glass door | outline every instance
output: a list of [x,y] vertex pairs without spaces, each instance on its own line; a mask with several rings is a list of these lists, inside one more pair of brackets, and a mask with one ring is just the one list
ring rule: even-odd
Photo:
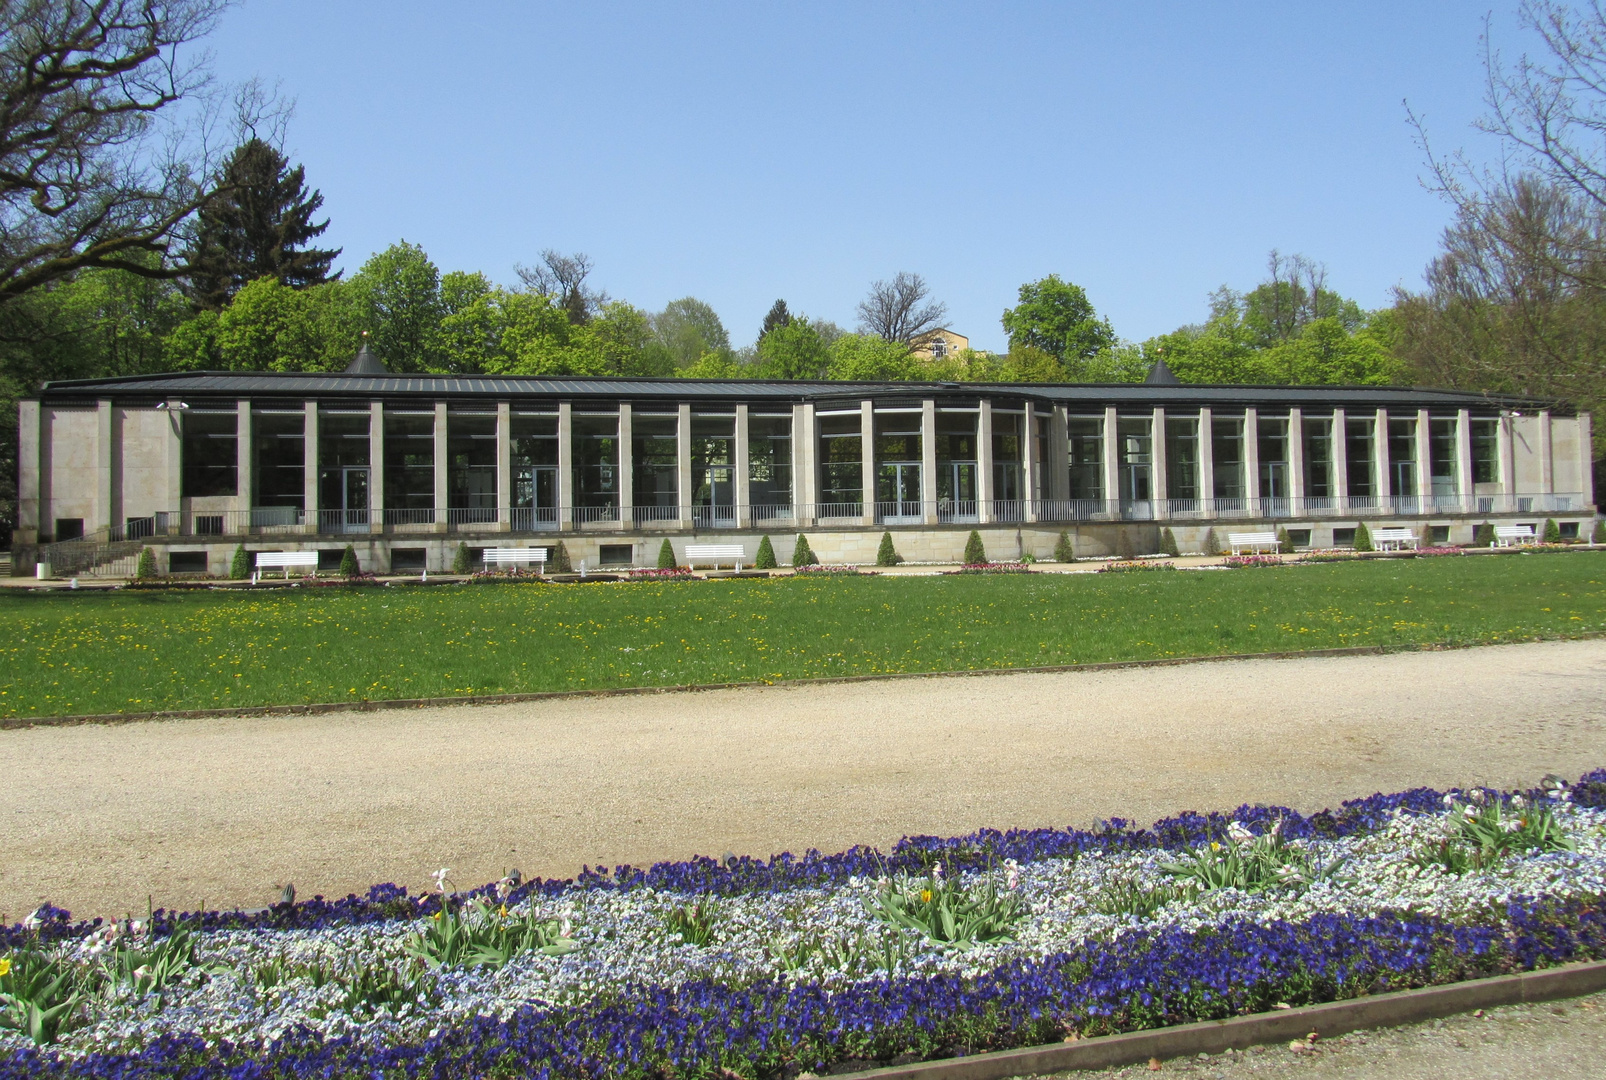
[[342,532],[366,532],[369,524],[369,469],[365,467],[348,467],[341,467],[342,523]]
[[697,525],[701,527],[734,527],[736,519],[734,500],[734,471],[732,466],[705,466],[695,493],[694,503]]
[[881,465],[878,476],[877,503],[881,521],[893,523],[917,523],[922,520],[920,496],[920,467],[919,463],[889,462]]
[[977,507],[977,463],[973,461],[950,461],[942,464],[939,468],[937,479],[938,513],[941,522],[974,522],[978,520]]
[[558,485],[557,466],[535,465],[521,468],[515,473],[511,527],[515,531],[529,531],[555,525],[557,521],[557,503]]

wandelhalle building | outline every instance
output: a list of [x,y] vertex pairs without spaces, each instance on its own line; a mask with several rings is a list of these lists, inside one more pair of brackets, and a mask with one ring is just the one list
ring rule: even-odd
[[1593,516],[1590,416],[1520,399],[1410,388],[1181,385],[1160,365],[1145,385],[867,383],[407,375],[389,372],[364,349],[343,374],[193,373],[54,382],[20,404],[19,550],[63,569],[154,546],[160,570],[225,572],[232,550],[320,550],[331,567],[350,543],[366,571],[449,568],[458,546],[549,546],[558,540],[590,566],[654,563],[662,540],[742,542],[750,557],[766,533],[784,558],[801,531],[824,562],[869,562],[885,529],[907,560],[958,560],[970,529],[980,529],[991,557],[1048,556],[1065,530],[1082,556],[1114,553],[1125,534],[1136,552],[1158,551],[1160,528],[1172,527],[1183,550],[1198,549],[1206,533],[1283,527],[1296,545],[1347,545],[1359,524],[1413,527],[1427,542],[1470,542],[1478,522],[1560,524],[1564,537],[1588,532]]

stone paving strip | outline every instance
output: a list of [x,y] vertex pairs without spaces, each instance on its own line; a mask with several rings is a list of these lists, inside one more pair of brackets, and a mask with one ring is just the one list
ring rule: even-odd
[[423,889],[438,866],[460,882],[492,881],[514,866],[528,875],[571,876],[582,863],[637,863],[730,851],[751,854],[889,844],[904,834],[960,835],[980,827],[1082,825],[1114,815],[1146,823],[1176,811],[1266,802],[1312,811],[1358,795],[1420,785],[1527,785],[1548,771],[1569,777],[1606,764],[1606,641],[1590,640],[1373,656],[1244,661],[1161,668],[785,687],[350,714],[215,718],[0,731],[0,815],[6,839],[0,870],[0,911],[14,920],[45,900],[86,915],[143,912],[149,896],[158,907],[260,907],[292,881],[300,895],[340,895],[388,880]]

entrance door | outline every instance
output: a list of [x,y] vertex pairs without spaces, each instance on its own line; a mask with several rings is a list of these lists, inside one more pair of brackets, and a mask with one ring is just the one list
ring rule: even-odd
[[367,532],[369,524],[369,469],[365,467],[341,467],[341,493],[342,497],[341,532]]
[[731,466],[707,466],[704,471],[695,493],[694,505],[695,523],[700,527],[734,527],[736,519],[734,500],[734,472]]
[[938,515],[941,522],[973,522],[978,520],[977,495],[977,463],[970,461],[949,461],[939,465],[937,479]]
[[527,531],[554,526],[557,522],[558,486],[557,468],[553,466],[530,466],[515,472],[511,529],[515,531]]
[[922,521],[920,489],[920,465],[915,463],[889,462],[882,465],[879,470],[877,490],[878,513],[882,522],[904,522],[913,523]]

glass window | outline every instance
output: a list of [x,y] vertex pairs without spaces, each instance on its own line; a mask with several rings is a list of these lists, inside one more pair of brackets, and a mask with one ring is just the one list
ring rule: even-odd
[[1152,417],[1124,417],[1119,417],[1117,430],[1120,461],[1121,498],[1124,502],[1147,501],[1152,497],[1151,483],[1152,477]]
[[860,414],[819,417],[820,502],[836,505],[841,513],[862,513],[863,490],[862,485],[862,423]]
[[252,499],[252,507],[281,507],[304,509],[305,491],[305,411],[255,411],[252,416],[254,453],[253,480],[256,490]]
[[1429,433],[1430,473],[1433,496],[1449,496],[1457,493],[1457,483],[1456,420],[1451,418],[1435,418],[1430,420]]
[[1388,449],[1393,496],[1409,497],[1417,495],[1416,471],[1417,459],[1416,435],[1418,425],[1414,418],[1390,418],[1388,424]]
[[793,500],[792,481],[792,416],[751,414],[748,421],[749,497],[756,518],[765,516],[761,508],[789,508]]
[[1214,495],[1217,500],[1237,500],[1245,498],[1243,431],[1244,419],[1231,417],[1212,417],[1212,442]]
[[1334,480],[1332,436],[1333,421],[1329,418],[1305,417],[1302,421],[1304,444],[1305,489],[1307,498],[1324,499],[1333,497],[1335,493]]
[[474,521],[495,521],[495,513],[485,514],[496,509],[497,469],[497,418],[495,413],[448,412],[449,507],[481,512],[467,519]]
[[920,462],[922,456],[921,445],[921,434],[922,416],[918,413],[877,413],[874,418],[876,438],[876,462]]
[[384,506],[387,511],[432,509],[435,505],[434,478],[434,411],[403,412],[386,409],[384,413]]
[[1376,497],[1374,419],[1369,418],[1361,419],[1347,418],[1345,431],[1348,494],[1351,499],[1369,499]]
[[[1024,447],[1022,435],[1024,415],[995,411],[992,418],[993,436],[994,499],[999,502],[1012,503],[1022,499],[1022,454]],[[1008,512],[1002,508],[997,508],[1000,514]]]
[[1198,417],[1168,416],[1166,418],[1166,442],[1167,498],[1173,500],[1195,500],[1199,499]]
[[617,509],[619,496],[618,479],[618,415],[597,415],[573,414],[571,422],[573,453],[575,507]]
[[237,490],[238,412],[190,410],[183,413],[183,427],[181,493],[184,497],[234,496]]
[[1068,457],[1070,497],[1074,499],[1103,500],[1103,417],[1081,417],[1073,416],[1068,418]]
[[558,500],[557,474],[559,461],[558,416],[554,414],[513,413],[510,419],[510,465],[513,473],[510,492],[513,508],[523,511],[538,509],[554,512],[546,515],[514,514],[514,523],[516,528],[530,528],[537,519],[544,523],[556,520],[555,510]]
[[656,507],[667,508],[678,507],[678,416],[674,414],[649,414],[637,412],[632,415],[632,466],[634,506],[639,508]]
[[1257,441],[1260,495],[1264,499],[1285,500],[1289,497],[1288,456],[1288,419],[1262,416],[1257,419]]
[[1490,419],[1476,419],[1471,422],[1472,464],[1473,480],[1474,484],[1494,484],[1499,482],[1498,443],[1498,421]]

